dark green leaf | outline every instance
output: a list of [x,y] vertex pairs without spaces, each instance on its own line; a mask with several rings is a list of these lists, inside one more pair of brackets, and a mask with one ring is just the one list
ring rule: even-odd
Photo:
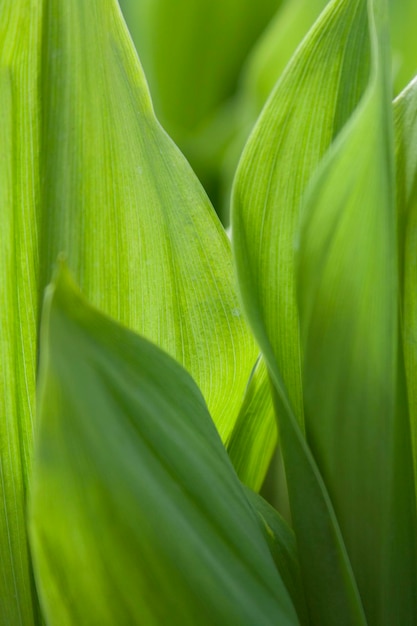
[[35,460],[30,526],[37,581],[48,622],[62,626],[105,625],[205,625],[210,626],[298,624],[297,618],[282,580],[276,570],[258,520],[236,476],[201,395],[191,378],[176,362],[152,344],[125,329],[88,307],[74,288],[66,272],[62,269],[55,284],[48,289],[45,303],[41,349],[41,370],[39,394],[40,427]]

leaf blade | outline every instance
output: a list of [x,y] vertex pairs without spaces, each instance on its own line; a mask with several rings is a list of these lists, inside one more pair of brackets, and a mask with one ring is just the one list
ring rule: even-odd
[[257,357],[258,350],[241,314],[233,275],[230,245],[204,192],[188,164],[156,120],[144,76],[118,7],[114,0],[64,3],[60,0],[47,0],[45,63],[43,82],[43,148],[46,156],[42,164],[43,193],[42,260],[42,286],[46,285],[58,254],[65,252],[70,266],[87,297],[102,310],[164,348],[189,370],[201,388],[223,439],[227,439],[239,411],[248,378]]
[[31,466],[35,394],[36,340],[34,330],[38,313],[37,300],[38,246],[36,212],[39,199],[39,184],[37,172],[38,144],[37,105],[37,77],[40,51],[39,38],[41,11],[37,4],[25,0],[14,3],[2,3],[0,11],[0,141],[2,148],[0,162],[0,202],[2,209],[2,221],[0,237],[0,263],[2,279],[0,283],[0,518],[0,549],[2,556],[2,574],[0,578],[0,622],[11,625],[38,624],[39,618],[26,533],[26,496]]
[[52,623],[69,624],[159,623],[206,624],[297,624],[295,613],[273,563],[256,518],[235,475],[202,398],[191,378],[176,362],[154,346],[89,308],[62,271],[46,298],[41,355],[40,409],[41,421],[31,509],[31,539],[46,616]]
[[[415,503],[407,405],[403,391],[401,353],[398,342],[398,276],[394,202],[394,177],[389,46],[387,42],[387,7],[369,2],[369,16],[372,62],[368,88],[354,116],[325,159],[306,196],[299,248],[299,301],[304,354],[305,405],[307,413],[307,437],[333,502],[368,620],[370,624],[391,624],[393,619],[411,623],[415,618],[417,605],[411,589],[416,583]],[[392,547],[392,537],[406,537],[407,549]]]

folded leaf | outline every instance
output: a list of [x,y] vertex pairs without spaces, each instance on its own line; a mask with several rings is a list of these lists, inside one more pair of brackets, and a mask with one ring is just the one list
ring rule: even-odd
[[299,251],[298,281],[304,365],[303,374],[307,438],[334,505],[369,624],[412,624],[417,620],[416,533],[417,526],[408,416],[402,380],[402,357],[398,344],[398,278],[393,155],[390,62],[384,2],[372,1],[368,3],[372,66],[367,90],[351,121],[325,159],[304,201]]
[[233,234],[240,286],[252,325],[262,324],[271,344],[295,411],[301,424],[303,420],[301,377],[301,363],[294,277],[294,241],[300,218],[300,200],[308,182],[324,153],[350,114],[364,88],[368,74],[368,57],[369,41],[366,35],[366,7],[361,0],[345,1],[332,3],[293,59],[262,113],[244,151],[235,179],[233,200],[234,210]]
[[255,491],[259,491],[265,478],[277,441],[277,430],[272,401],[269,379],[264,360],[260,357],[249,380],[244,399],[240,412],[226,446],[229,456],[240,479],[243,483]]
[[47,292],[42,327],[39,403],[40,425],[36,450],[31,505],[30,526],[37,581],[48,623],[61,625],[106,624],[181,625],[256,625],[295,624],[299,623],[282,580],[276,570],[258,520],[236,476],[202,398],[190,376],[176,362],[152,344],[125,329],[88,307],[74,287],[64,269]]
[[402,323],[403,345],[405,364],[413,450],[415,482],[417,487],[417,381],[416,377],[417,359],[417,300],[416,295],[417,271],[415,259],[416,253],[417,229],[417,78],[400,95],[394,103],[395,128],[396,132],[397,194],[397,205],[399,233],[402,304]]
[[[307,602],[313,622],[320,624],[362,624],[366,622],[358,591],[333,505],[319,469],[305,439],[298,308],[296,298],[294,244],[301,216],[300,204],[307,185],[329,147],[352,114],[367,86],[369,75],[371,42],[375,36],[374,26],[368,24],[368,8],[371,21],[373,7],[363,0],[342,0],[329,4],[291,62],[268,102],[252,134],[241,160],[234,184],[233,205],[233,239],[240,286],[246,310],[268,366],[274,386],[282,450],[287,478],[293,523],[300,552],[300,564],[306,588]],[[314,416],[319,421],[320,412]]]
[[37,83],[40,51],[39,31],[41,22],[41,13],[37,4],[28,0],[0,3],[0,199],[1,215],[0,238],[0,524],[0,623],[9,626],[30,626],[37,623],[37,602],[33,587],[25,524],[25,501],[32,454],[33,414],[35,395],[35,383],[37,300],[38,289],[37,276],[38,251],[36,210],[39,199],[39,186],[37,169],[39,128],[38,121]]
[[47,0],[44,24],[43,110],[42,211],[42,284],[46,285],[58,254],[65,251],[70,266],[87,296],[93,303],[119,321],[154,341],[185,365],[200,386],[222,437],[226,439],[237,417],[249,376],[258,355],[258,350],[243,319],[236,293],[229,242],[201,186],[184,158],[155,119],[145,79],[116,2],[112,0],[71,1]]

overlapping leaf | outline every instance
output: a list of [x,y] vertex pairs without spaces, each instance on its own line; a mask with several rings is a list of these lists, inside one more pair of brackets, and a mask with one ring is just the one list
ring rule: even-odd
[[260,327],[260,318],[273,350],[298,419],[302,423],[301,363],[294,278],[294,240],[300,217],[300,201],[305,187],[323,155],[358,101],[367,81],[369,41],[367,37],[366,6],[362,1],[351,2],[333,2],[291,63],[264,110],[246,146],[235,180],[233,203],[234,207],[233,235],[241,290],[252,324]]
[[[410,532],[414,523],[410,495],[409,457],[405,447],[402,464],[397,455],[400,441],[406,442],[404,411],[396,420],[396,312],[395,285],[396,257],[394,237],[389,106],[386,72],[387,63],[383,7],[366,1],[340,0],[329,5],[286,71],[265,108],[242,157],[234,187],[234,240],[240,283],[245,306],[269,366],[274,385],[292,511],[311,615],[318,624],[365,623],[350,564],[352,560],[369,623],[393,623],[387,604],[404,619],[415,610],[407,576],[414,581],[413,542]],[[353,112],[354,121],[326,160],[327,164],[303,208],[305,214],[298,272],[304,359],[303,373],[298,311],[295,296],[294,244],[302,215],[300,204],[308,182],[333,140]],[[401,543],[394,555],[388,541],[397,537],[401,526],[411,544],[406,556]],[[307,442],[303,437],[303,387],[305,391]],[[393,502],[398,504],[397,519],[394,523]],[[333,599],[325,606],[318,598]],[[362,96],[358,111],[352,112]],[[375,319],[378,304],[382,312]],[[314,458],[306,444],[311,444]]]
[[389,0],[390,7],[393,72],[395,91],[397,93],[402,90],[417,72],[417,41],[415,35],[415,25],[417,21],[417,3],[413,0],[403,0],[400,3],[395,0]]
[[0,545],[5,574],[0,580],[0,619],[11,624],[32,623],[32,589],[24,525],[25,490],[30,469],[36,364],[37,319],[40,299],[58,253],[64,252],[87,293],[96,304],[122,322],[154,339],[184,364],[200,384],[224,438],[233,428],[258,351],[242,318],[233,282],[229,244],[205,195],[187,163],[155,120],[145,80],[115,1],[102,1],[23,0],[0,3],[1,145],[0,197],[2,202],[1,263],[3,279],[0,286],[1,323],[1,484]]
[[38,50],[40,22],[40,11],[30,0],[17,0],[13,3],[0,2],[0,199],[1,215],[0,238],[0,498],[0,623],[12,626],[28,626],[37,623],[37,612],[30,569],[25,526],[25,503],[28,473],[31,465],[35,379],[37,304],[37,267],[38,251],[36,211],[39,199],[39,188],[37,167],[39,126],[38,121],[37,80],[39,68],[39,54],[30,52],[32,48]]
[[31,513],[31,537],[39,588],[48,623],[62,625],[106,624],[181,625],[267,625],[299,623],[288,594],[274,564],[257,518],[236,476],[201,395],[192,379],[175,361],[151,344],[87,307],[62,269],[55,284],[48,289],[42,326],[40,390],[40,427],[34,471]]
[[[237,96],[234,111],[235,137],[228,148],[222,164],[223,184],[228,203],[230,187],[238,161],[246,140],[262,108],[294,52],[329,0],[286,0],[254,47],[242,71],[241,84]],[[395,81],[396,94],[417,71],[417,41],[415,35],[415,26],[417,18],[417,3],[413,0],[390,0],[390,17],[392,40],[392,59]]]
[[367,90],[352,122],[325,162],[304,203],[304,218],[299,246],[299,281],[300,311],[304,356],[304,381],[308,440],[332,498],[367,615],[369,624],[413,623],[417,617],[414,589],[416,585],[415,507],[407,407],[403,397],[398,349],[398,310],[397,261],[391,107],[390,60],[382,7],[371,4],[369,15],[372,51],[372,66]]

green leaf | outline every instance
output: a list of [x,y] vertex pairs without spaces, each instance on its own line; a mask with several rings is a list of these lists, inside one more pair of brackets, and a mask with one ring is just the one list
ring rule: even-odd
[[168,624],[247,625],[298,624],[295,611],[270,555],[257,518],[235,474],[202,397],[191,377],[169,355],[87,306],[62,268],[55,283],[47,290],[42,327],[39,396],[40,425],[36,449],[30,516],[31,540],[39,589],[48,623],[61,625]]
[[368,3],[372,61],[368,87],[355,113],[323,162],[305,198],[299,248],[298,284],[304,365],[303,374],[307,438],[333,503],[361,596],[368,622],[373,625],[412,624],[417,621],[416,516],[409,424],[402,378],[402,357],[398,339],[398,280],[391,100],[390,63],[387,29],[387,13],[382,2],[372,1]]
[[243,74],[242,85],[240,97],[243,101],[242,106],[251,108],[248,113],[258,115],[271,92],[276,82],[283,72],[294,53],[327,4],[329,0],[287,0],[278,11],[251,53]]
[[415,259],[417,236],[417,78],[401,94],[394,103],[394,113],[396,137],[397,189],[397,203],[399,239],[399,245],[402,252],[400,259],[402,303],[402,322],[403,346],[405,365],[413,449],[415,482],[417,488],[417,380],[416,376],[417,360],[417,302],[415,286],[417,282],[417,269]]
[[37,301],[37,264],[38,250],[36,210],[39,197],[37,166],[38,151],[37,84],[40,48],[39,43],[40,11],[34,3],[23,0],[0,3],[0,204],[1,210],[0,245],[0,545],[1,574],[0,579],[0,623],[9,626],[29,626],[37,623],[37,603],[32,580],[25,525],[25,504],[28,476],[31,467],[35,384]]
[[227,439],[239,412],[248,379],[259,352],[243,318],[236,293],[229,242],[202,188],[185,159],[155,119],[145,79],[116,3],[112,0],[71,1],[47,0],[44,24],[44,63],[42,79],[43,122],[42,199],[42,284],[46,285],[58,254],[65,251],[70,266],[87,297],[99,308],[130,328],[144,335],[165,349],[188,369],[200,387],[223,439]]
[[318,163],[356,104],[364,88],[368,74],[368,57],[369,41],[367,37],[366,8],[362,0],[333,2],[312,31],[289,66],[263,111],[245,149],[235,178],[233,199],[234,211],[233,232],[240,287],[250,320],[254,328],[262,326],[273,349],[292,404],[301,425],[303,420],[300,347],[294,277],[294,241],[300,218],[300,201],[306,186]]
[[242,296],[251,324],[264,355],[272,378],[293,521],[300,552],[300,562],[312,622],[323,624],[365,624],[365,619],[361,602],[343,539],[328,491],[305,438],[299,321],[296,293],[294,244],[301,216],[300,205],[307,185],[329,147],[353,112],[365,90],[369,79],[370,46],[375,36],[374,27],[368,25],[368,7],[372,21],[372,6],[361,0],[340,0],[328,6],[296,54],[269,100],[250,138],[239,166],[234,185],[232,222],[234,247]]
[[272,402],[269,379],[264,360],[260,357],[249,380],[244,400],[240,412],[230,436],[226,443],[228,454],[241,481],[255,491],[259,491],[265,478],[277,441],[277,429]]
[[391,34],[393,53],[393,68],[395,93],[399,93],[414,76],[417,72],[417,43],[415,33],[415,28],[417,21],[417,3],[413,0],[403,0],[399,2],[395,0],[390,0]]
[[269,547],[276,566],[289,593],[296,609],[301,624],[308,624],[309,620],[308,616],[299,564],[299,559],[295,537],[293,532],[276,510],[271,506],[259,495],[246,487],[245,492],[250,502],[257,512],[261,521],[265,536],[267,540]]
[[200,0],[194,3],[187,0],[178,0],[174,3],[169,0],[122,0],[121,5],[126,17],[149,80],[158,115],[177,141],[184,140],[202,125],[235,89],[242,64],[251,47],[280,4],[282,0],[259,0],[256,4],[251,0]]

